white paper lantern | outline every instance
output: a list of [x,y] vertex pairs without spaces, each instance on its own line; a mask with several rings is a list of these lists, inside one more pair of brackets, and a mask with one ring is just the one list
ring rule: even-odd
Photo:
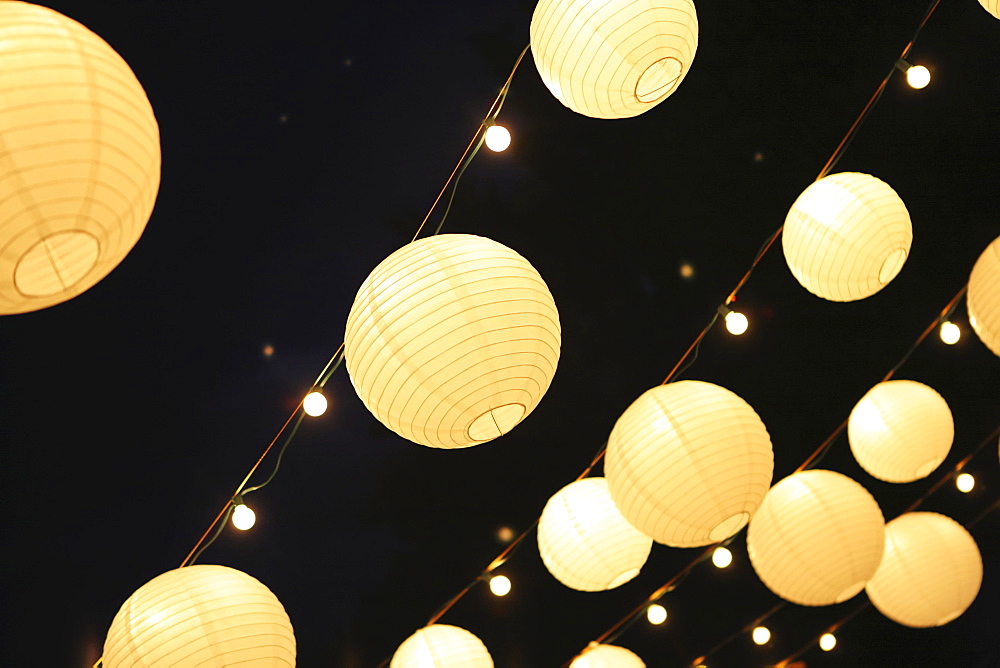
[[601,2],[582,0],[538,0],[530,25],[530,45],[536,66],[543,81],[556,98],[571,110],[590,117],[608,119],[632,117],[647,111],[673,93],[687,74],[692,64],[698,44],[698,23],[695,7],[691,0],[605,0]]
[[158,126],[146,95],[128,65],[106,42],[82,25],[50,9],[26,3],[0,1],[0,217],[0,314],[24,313],[61,303],[91,288],[121,262],[141,236],[152,211],[160,179],[160,151]]
[[404,641],[397,649],[390,662],[390,668],[493,668],[494,664],[490,653],[479,638],[467,630],[453,626],[441,624],[435,624],[420,629]]
[[992,15],[1000,20],[1000,0],[979,0],[980,4]]
[[763,583],[777,595],[794,603],[813,606],[828,605],[848,600],[862,590],[879,565],[884,547],[885,528],[883,516],[874,498],[857,482],[839,473],[825,470],[807,470],[788,476],[776,484],[768,493],[748,528],[747,547],[752,566]]
[[652,545],[652,540],[634,527],[623,517],[611,498],[605,477],[593,477],[576,481],[566,486],[550,498],[543,511],[538,526],[537,539],[540,555],[548,571],[566,586],[583,591],[600,591],[614,588],[634,578],[647,561]]
[[613,645],[593,643],[572,661],[569,668],[645,668],[645,663],[636,654],[625,648]]
[[346,367],[361,399],[378,420],[406,439],[435,448],[462,448],[485,442],[507,433],[534,409],[550,384],[560,353],[560,329],[557,310],[548,288],[536,270],[522,256],[495,241],[471,235],[448,234],[421,239],[396,251],[374,269],[358,292],[348,318],[345,339]]
[[814,295],[833,301],[853,301],[868,297],[878,292],[899,273],[908,255],[912,240],[912,227],[907,209],[893,189],[876,177],[860,173],[839,173],[824,177],[808,186],[795,201],[787,215],[782,234],[782,244],[786,261],[796,280]]
[[995,354],[1000,356],[1000,236],[988,245],[975,264],[970,276],[966,301],[970,323],[981,341]]
[[611,496],[626,519],[657,542],[676,547],[704,546],[722,540],[738,532],[752,516],[769,488],[773,470],[773,454],[769,436],[760,418],[744,400],[725,388],[706,382],[689,380],[659,386],[644,393],[620,416],[608,440],[605,470]]
[[876,478],[889,482],[899,483],[910,482],[926,477],[944,461],[950,450],[954,436],[954,425],[951,412],[943,397],[927,385],[909,380],[890,380],[876,385],[857,403],[850,415],[848,423],[848,436],[852,452],[863,469]]
[[125,602],[113,620],[104,645],[103,664],[106,668],[142,666],[194,666],[217,667],[237,665],[253,668],[283,668],[295,666],[296,644],[291,623],[281,603],[270,590],[254,578],[238,570],[218,565],[196,565],[169,571],[154,578],[134,592]]
[[871,601],[882,614],[900,624],[920,628],[944,625],[964,613],[977,596],[982,582],[983,564],[977,544],[967,530],[949,517],[931,512],[912,512],[901,515],[887,524],[885,551],[882,562],[866,589]]

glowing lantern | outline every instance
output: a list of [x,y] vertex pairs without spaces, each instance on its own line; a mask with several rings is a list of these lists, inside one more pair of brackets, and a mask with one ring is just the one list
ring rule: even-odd
[[634,653],[624,647],[604,644],[593,643],[571,662],[569,668],[645,668],[645,663]]
[[146,95],[129,66],[106,42],[82,25],[50,9],[21,2],[0,2],[0,193],[0,314],[26,313],[63,302],[91,288],[118,265],[137,242],[151,214],[160,182],[159,128]]
[[891,187],[875,177],[860,173],[839,173],[824,177],[808,186],[795,201],[787,215],[782,234],[782,244],[787,264],[798,282],[815,295],[833,301],[853,301],[868,297],[878,292],[897,275],[906,260],[912,242],[912,229],[909,215],[903,202]]
[[544,508],[538,526],[537,538],[540,555],[548,571],[566,586],[583,591],[600,591],[614,588],[634,578],[645,563],[651,550],[652,540],[633,526],[623,517],[611,498],[605,477],[584,478],[568,485],[551,497]]
[[588,2],[584,0],[538,0],[530,25],[531,51],[542,80],[555,97],[570,109],[586,116],[608,119],[632,117],[647,111],[673,93],[687,74],[693,62],[698,42],[698,20],[692,0],[607,0],[603,2]]
[[995,354],[1000,356],[1000,236],[988,245],[975,264],[969,279],[966,302],[970,323],[981,341]]
[[418,630],[399,646],[391,659],[390,668],[493,668],[494,664],[490,653],[479,638],[467,630],[453,626],[441,624],[434,624]]
[[557,311],[549,290],[537,271],[520,255],[497,242],[477,236],[449,234],[420,239],[396,251],[375,268],[360,288],[348,318],[345,339],[346,361],[351,380],[362,401],[383,424],[405,438],[430,447],[463,448],[491,440],[508,432],[533,410],[549,386],[560,352],[560,329]]
[[760,418],[744,400],[725,388],[701,381],[682,381],[653,388],[638,398],[619,418],[610,434],[604,466],[612,499],[629,522],[658,542],[677,547],[703,546],[720,541],[740,531],[754,513],[770,486],[773,469],[773,455],[769,436]]
[[291,624],[283,606],[269,589],[252,577],[238,570],[216,565],[195,565],[169,571],[150,580],[127,599],[113,620],[104,645],[103,664],[106,668],[161,665],[165,666],[188,665],[220,666],[237,664],[265,668],[295,667],[296,645]]
[[861,399],[851,412],[848,424],[848,435],[851,449],[856,459],[863,469],[878,479],[896,483],[911,482],[927,476],[942,463],[949,453],[954,437],[954,426],[951,412],[945,400],[933,389],[923,384],[908,380],[892,380],[877,384]]
[[826,470],[807,470],[789,476],[777,483],[768,493],[748,528],[747,547],[752,566],[763,583],[777,595],[794,603],[815,606],[833,604],[848,600],[862,590],[877,568],[882,557],[885,535],[884,519],[874,498],[858,483],[844,475]]
[[992,15],[1000,20],[1000,0],[979,0],[980,4]]
[[866,590],[873,604],[882,614],[896,622],[911,627],[930,627],[944,625],[961,615],[973,602],[979,591],[983,574],[983,563],[976,542],[966,529],[949,517],[931,512],[912,512],[903,514],[887,524],[885,551],[881,565],[867,585]]

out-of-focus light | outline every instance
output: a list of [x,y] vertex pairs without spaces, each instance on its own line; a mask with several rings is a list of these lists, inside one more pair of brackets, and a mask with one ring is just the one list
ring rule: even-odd
[[678,270],[680,277],[686,280],[692,279],[695,274],[695,268],[691,263],[687,262],[682,262],[679,266]]
[[961,337],[961,330],[957,325],[949,321],[946,321],[941,324],[939,332],[941,340],[946,344],[952,345],[958,342]]
[[771,637],[771,633],[767,627],[763,626],[759,626],[753,629],[752,636],[753,642],[758,645],[764,645],[768,643]]
[[921,89],[925,87],[929,84],[931,77],[929,70],[922,65],[910,66],[906,71],[906,76],[907,82],[913,89]]
[[498,540],[503,543],[509,543],[513,540],[515,536],[514,532],[512,528],[507,526],[501,526],[497,531],[496,535]]
[[275,352],[273,345],[269,344],[265,344],[262,348],[262,356],[266,359],[272,358]]
[[668,614],[666,609],[661,605],[655,603],[648,606],[646,611],[648,620],[650,624],[657,625],[664,623],[666,621]]
[[501,152],[507,149],[511,142],[511,137],[510,133],[505,127],[498,125],[492,125],[486,130],[484,139],[487,147],[491,150],[497,152]]
[[965,473],[960,473],[955,480],[956,487],[960,492],[967,493],[973,489],[975,485],[975,479],[971,474]]
[[256,517],[254,511],[246,505],[241,503],[235,506],[232,515],[232,522],[234,527],[242,531],[246,531],[254,526]]
[[512,584],[509,578],[503,575],[492,576],[489,582],[490,589],[493,594],[500,597],[505,596],[510,592]]
[[747,331],[748,327],[748,318],[743,314],[736,311],[731,311],[725,315],[725,324],[728,331],[734,335],[741,335]]
[[311,391],[303,400],[303,409],[307,415],[314,417],[321,416],[326,412],[328,405],[326,397],[320,391]]
[[826,633],[821,636],[819,640],[819,644],[820,648],[824,651],[831,651],[836,646],[837,642],[836,637],[831,633]]
[[732,562],[733,559],[731,551],[726,547],[720,546],[713,551],[712,557],[712,561],[715,566],[720,569],[728,567]]

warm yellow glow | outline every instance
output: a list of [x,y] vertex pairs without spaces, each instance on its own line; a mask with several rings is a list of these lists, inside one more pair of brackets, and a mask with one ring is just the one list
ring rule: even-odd
[[941,324],[939,332],[941,340],[946,344],[953,345],[959,341],[961,337],[961,329],[955,324],[949,321],[946,321]]
[[718,568],[726,568],[731,564],[733,559],[731,551],[727,547],[720,546],[715,549],[712,556],[712,563]]
[[836,646],[837,642],[836,637],[831,633],[826,633],[821,636],[819,640],[819,644],[820,648],[824,651],[831,651]]
[[505,150],[510,146],[511,140],[510,132],[504,127],[499,125],[492,125],[486,129],[484,138],[486,146],[491,150],[497,152],[501,152]]
[[955,483],[958,490],[964,493],[970,492],[975,487],[975,479],[971,474],[965,473],[961,473],[955,478]]
[[668,614],[666,609],[662,605],[656,604],[652,604],[647,607],[647,619],[651,624],[656,625],[662,624],[666,621]]
[[303,399],[303,409],[307,415],[314,417],[322,416],[326,411],[328,406],[327,398],[320,391],[312,391]]
[[695,269],[693,265],[688,262],[683,262],[679,267],[678,271],[681,278],[686,279],[692,279],[695,274]]
[[494,663],[488,650],[479,638],[465,629],[443,624],[435,624],[419,629],[398,647],[391,660],[388,668],[423,668],[451,666],[461,666],[465,668],[494,668]]
[[753,629],[752,636],[753,642],[758,645],[764,645],[768,643],[771,637],[771,633],[767,627],[763,626],[759,626]]
[[499,575],[491,578],[489,582],[491,592],[495,595],[500,597],[505,596],[511,591],[511,582],[509,578],[503,575]]
[[232,515],[232,522],[235,528],[244,531],[253,527],[256,519],[254,511],[244,504],[240,504],[234,507]]
[[929,84],[931,76],[929,70],[925,67],[921,65],[917,65],[907,69],[906,74],[907,83],[914,89],[921,89],[925,87]]
[[509,543],[514,539],[515,535],[514,531],[511,527],[507,526],[501,526],[497,531],[497,539],[504,543]]
[[747,331],[748,327],[748,318],[743,314],[736,311],[731,311],[725,315],[725,324],[728,331],[734,335],[741,335]]

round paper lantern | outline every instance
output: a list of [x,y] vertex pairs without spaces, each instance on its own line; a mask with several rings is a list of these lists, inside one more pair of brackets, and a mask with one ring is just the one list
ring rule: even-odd
[[608,119],[636,116],[650,109],[673,93],[687,74],[694,59],[698,41],[698,20],[692,0],[606,0],[602,2],[588,2],[584,0],[539,0],[532,17],[530,31],[531,52],[542,80],[557,99],[570,109],[586,116]]
[[254,578],[238,570],[218,565],[195,565],[169,571],[149,581],[127,599],[113,620],[104,645],[103,664],[106,668],[141,666],[226,666],[238,664],[250,668],[281,668],[295,666],[296,645],[291,624],[282,605],[270,590]]
[[1000,0],[979,0],[980,4],[992,15],[1000,20]]
[[493,668],[494,664],[490,653],[479,638],[467,630],[449,625],[435,624],[420,629],[404,641],[397,649],[390,662],[390,668]]
[[808,186],[795,201],[787,215],[782,234],[782,244],[786,261],[793,275],[800,284],[815,295],[833,301],[853,301],[868,297],[878,292],[897,275],[906,260],[912,241],[912,229],[909,215],[903,202],[891,187],[875,177],[860,173],[839,173],[824,177]]
[[942,463],[949,453],[954,437],[954,426],[951,412],[945,400],[933,389],[921,383],[908,380],[892,380],[876,384],[856,405],[849,416],[848,435],[851,449],[856,459],[863,469],[880,480],[897,483],[910,482],[926,477]]
[[358,292],[348,318],[345,339],[346,363],[353,385],[367,408],[386,426],[408,440],[435,448],[462,448],[485,442],[507,433],[534,409],[551,382],[560,352],[560,329],[557,311],[550,292],[536,270],[522,256],[495,241],[471,235],[449,234],[420,239],[394,252],[373,270]]
[[988,245],[975,264],[970,276],[966,300],[970,323],[980,340],[995,354],[1000,356],[1000,236]]
[[839,473],[825,470],[807,470],[788,476],[776,484],[768,493],[748,528],[747,547],[752,566],[763,583],[777,595],[794,603],[813,606],[828,605],[848,600],[862,590],[879,565],[884,547],[885,529],[883,516],[875,500],[859,483]]
[[605,462],[605,472],[612,498],[626,519],[655,541],[675,547],[703,546],[720,541],[738,532],[750,519],[768,490],[773,472],[773,455],[769,436],[760,418],[744,400],[725,388],[706,382],[689,380],[659,386],[644,393],[620,416],[609,437]]
[[106,42],[82,25],[50,9],[26,3],[0,1],[0,206],[0,314],[11,314],[37,310],[66,301],[92,287],[120,263],[139,239],[152,212],[160,177],[160,151],[158,126],[146,94],[127,64]]
[[570,663],[570,668],[645,668],[645,663],[636,654],[625,648],[618,646],[603,644],[592,643],[588,648]]
[[634,527],[623,517],[611,498],[605,477],[593,477],[576,481],[566,486],[550,498],[543,511],[538,524],[537,539],[540,555],[548,571],[566,586],[583,591],[600,591],[614,588],[634,578],[648,559],[653,540]]
[[983,575],[983,563],[976,542],[966,529],[949,517],[931,512],[912,512],[901,515],[886,525],[886,543],[882,563],[866,587],[871,602],[885,616],[902,625],[921,628],[944,625],[964,613],[978,595]]

